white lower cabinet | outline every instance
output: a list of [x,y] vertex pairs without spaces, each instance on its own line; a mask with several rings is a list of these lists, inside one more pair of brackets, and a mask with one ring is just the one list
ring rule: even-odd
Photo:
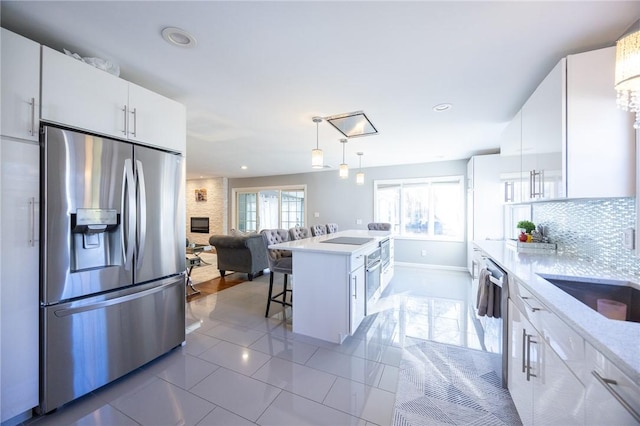
[[633,382],[610,361],[587,343],[586,348],[587,367],[585,371],[586,395],[585,400],[587,425],[635,425],[640,424],[640,387]]
[[353,334],[357,329],[365,316],[366,300],[365,275],[364,260],[357,269],[351,271],[350,276],[350,289],[351,293],[350,306],[350,334]]
[[2,366],[0,370],[0,410],[2,422],[29,411],[38,404],[39,350],[39,182],[39,146],[37,142],[2,138],[0,145],[1,226],[0,231],[1,260],[0,269],[0,333],[2,340],[0,355]]
[[585,389],[582,383],[548,342],[553,339],[546,337],[548,330],[540,331],[532,324],[545,324],[544,318],[532,318],[533,315],[543,316],[549,314],[538,306],[529,311],[526,307],[522,310],[517,307],[513,300],[509,300],[509,369],[508,387],[519,414],[524,425],[583,425],[585,420],[584,396]]
[[365,316],[366,299],[364,259],[367,252],[362,250],[356,253],[332,252],[322,252],[311,250],[296,250],[293,254],[293,273],[294,281],[293,302],[293,332],[299,334],[339,344],[356,330]]
[[[515,306],[511,300],[509,300],[509,339],[508,374],[508,387],[517,410],[524,425],[529,425],[533,424],[533,386],[530,381],[531,370],[531,345],[530,341],[534,328]],[[533,354],[535,360],[535,351]]]
[[534,411],[533,422],[537,425],[584,425],[584,399],[585,387],[550,346],[540,339],[537,352],[538,360],[538,373],[533,381],[534,385]]

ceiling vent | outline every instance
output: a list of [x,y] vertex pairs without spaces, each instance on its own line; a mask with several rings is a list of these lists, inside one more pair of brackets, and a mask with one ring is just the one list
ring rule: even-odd
[[325,120],[331,124],[335,128],[346,137],[350,138],[374,135],[378,134],[377,130],[368,118],[365,113],[361,111],[341,114],[325,117]]

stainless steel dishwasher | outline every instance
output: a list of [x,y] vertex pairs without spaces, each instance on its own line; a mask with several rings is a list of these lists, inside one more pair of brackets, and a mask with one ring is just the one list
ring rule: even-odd
[[[497,354],[494,370],[504,388],[507,388],[508,370],[508,275],[502,268],[489,258],[477,252],[474,257],[474,263],[472,285],[470,299],[471,316],[479,341],[482,350]],[[480,297],[482,293],[481,285],[492,286],[492,298],[486,301],[487,310],[482,309]],[[483,276],[487,282],[480,282]]]

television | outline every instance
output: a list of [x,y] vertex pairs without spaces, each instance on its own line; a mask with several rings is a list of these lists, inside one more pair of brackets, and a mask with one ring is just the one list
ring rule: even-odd
[[191,217],[190,222],[190,233],[209,233],[209,217]]

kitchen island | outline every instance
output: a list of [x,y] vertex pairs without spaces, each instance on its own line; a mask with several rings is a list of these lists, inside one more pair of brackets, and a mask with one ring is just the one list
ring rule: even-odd
[[386,231],[348,230],[332,234],[272,245],[268,248],[290,250],[293,254],[293,308],[293,332],[334,343],[340,343],[357,329],[365,315],[366,298],[365,275],[365,257],[378,248],[381,241],[390,238],[391,233]]

